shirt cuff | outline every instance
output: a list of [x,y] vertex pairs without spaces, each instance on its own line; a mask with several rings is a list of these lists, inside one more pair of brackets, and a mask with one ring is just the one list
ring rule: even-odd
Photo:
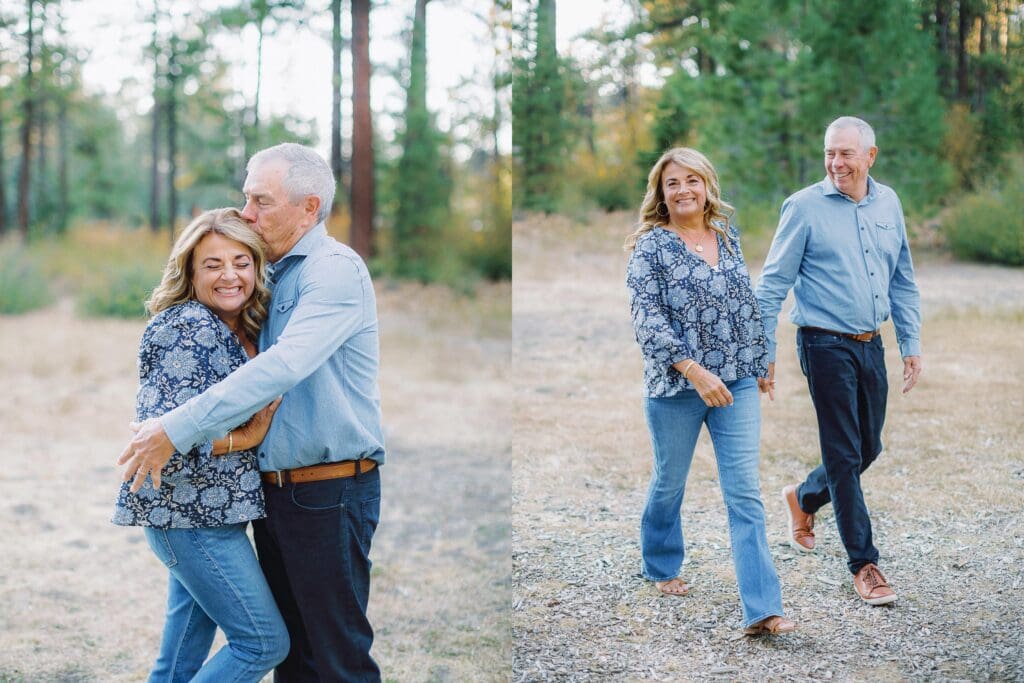
[[161,425],[178,453],[187,453],[197,444],[204,440],[200,430],[188,413],[186,405],[182,405],[167,413],[159,418]]
[[905,358],[909,356],[921,356],[921,350],[920,339],[916,338],[907,338],[899,341],[899,345],[901,357]]

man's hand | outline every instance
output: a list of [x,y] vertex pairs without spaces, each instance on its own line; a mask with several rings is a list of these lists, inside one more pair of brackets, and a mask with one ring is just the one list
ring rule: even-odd
[[775,384],[774,375],[775,363],[771,361],[768,365],[768,374],[767,378],[757,378],[758,386],[761,393],[767,393],[770,401],[774,401],[774,396]]
[[904,385],[901,392],[904,394],[908,393],[916,384],[922,369],[922,361],[920,356],[908,356],[904,358],[904,371],[903,373]]
[[158,419],[152,418],[140,423],[130,423],[130,427],[137,433],[122,452],[117,462],[118,465],[127,465],[123,473],[124,482],[134,477],[130,490],[133,494],[141,488],[147,475],[151,475],[154,488],[159,489],[161,483],[160,474],[162,468],[170,459],[175,449]]

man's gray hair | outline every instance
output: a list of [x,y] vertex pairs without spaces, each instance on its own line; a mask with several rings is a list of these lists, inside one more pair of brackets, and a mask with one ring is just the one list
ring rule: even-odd
[[331,168],[319,153],[310,147],[294,143],[283,143],[261,150],[253,155],[249,160],[246,167],[247,174],[256,166],[265,162],[283,160],[288,166],[288,170],[283,180],[284,187],[292,203],[299,203],[305,196],[314,195],[320,199],[318,221],[324,221],[330,212],[335,192],[335,181]]
[[851,116],[843,116],[834,120],[827,128],[825,134],[825,144],[827,148],[827,139],[833,131],[843,129],[854,128],[858,129],[859,139],[863,151],[866,151],[875,146],[875,134],[871,126],[865,121],[859,118]]

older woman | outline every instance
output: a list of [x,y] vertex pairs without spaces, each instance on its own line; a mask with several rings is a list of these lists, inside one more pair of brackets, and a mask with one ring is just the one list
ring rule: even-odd
[[767,376],[767,348],[761,320],[735,228],[728,223],[733,209],[721,199],[717,174],[708,159],[693,149],[677,148],[665,152],[650,171],[647,192],[640,210],[640,227],[626,239],[625,249],[631,252],[627,278],[634,329],[644,357],[645,410],[654,452],[654,466],[641,526],[642,572],[664,595],[685,596],[689,587],[678,577],[685,553],[680,512],[687,477],[701,425],[707,425],[714,447],[728,519],[734,565],[742,604],[744,633],[751,635],[793,632],[797,625],[783,616],[780,586],[768,547],[758,473],[760,416],[757,378]]
[[[247,522],[264,516],[264,503],[255,451],[266,432],[277,404],[271,404],[245,425],[230,431],[223,439],[202,444],[188,453],[175,453],[163,470],[134,494],[127,481],[122,484],[113,519],[114,524],[142,526],[151,549],[170,571],[168,603],[160,653],[149,681],[258,681],[289,653],[289,636],[245,531]],[[270,294],[264,285],[265,261],[261,242],[235,208],[206,211],[186,227],[174,245],[161,282],[146,305],[153,316],[144,332],[139,351],[140,386],[137,396],[137,420],[159,416],[216,383],[257,353],[257,338]],[[226,635],[228,644],[205,663],[218,625]]]

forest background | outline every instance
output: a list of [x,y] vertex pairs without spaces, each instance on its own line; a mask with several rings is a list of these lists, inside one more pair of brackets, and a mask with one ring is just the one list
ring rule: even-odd
[[515,209],[583,217],[592,209],[635,211],[643,195],[648,170],[664,149],[683,144],[703,151],[718,168],[725,199],[737,207],[736,222],[747,235],[773,231],[783,198],[824,176],[821,160],[823,130],[837,115],[858,115],[875,127],[880,153],[871,174],[900,193],[914,239],[948,248],[963,258],[1024,265],[1024,236],[1018,216],[1024,201],[1024,41],[1024,4],[1002,0],[869,0],[855,4],[833,0],[737,0],[730,2],[659,0],[627,0],[592,4],[595,24],[587,31],[556,25],[565,1],[533,0],[515,5],[513,129]]
[[[507,280],[511,274],[509,130],[511,1],[446,3],[411,0],[402,7],[362,1],[214,0],[198,3],[133,2],[95,3],[85,0],[2,0],[0,14],[0,313],[39,308],[70,291],[85,314],[142,316],[141,302],[158,278],[173,233],[201,209],[240,204],[245,161],[254,151],[288,139],[323,149],[339,182],[328,229],[368,259],[375,274],[425,282],[440,281],[468,292],[482,279]],[[303,91],[292,82],[293,103],[282,111],[280,93],[266,93],[261,80],[281,63],[264,63],[264,52],[283,35],[308,49],[329,47],[333,72],[326,70]],[[462,81],[449,88],[439,107],[428,108],[428,79],[432,74],[427,47],[429,5],[438,7],[463,30],[452,40],[474,56]],[[114,88],[99,89],[82,81],[98,39],[69,30],[68,15],[90,7],[112,15],[103,35],[124,45],[123,61],[143,65]],[[329,111],[310,110],[326,91],[331,93]],[[238,50],[251,49],[245,60],[256,69],[238,70]],[[329,130],[323,134],[314,119],[330,119]],[[297,74],[291,80],[310,84],[310,74]],[[382,48],[401,43],[400,54]]]

